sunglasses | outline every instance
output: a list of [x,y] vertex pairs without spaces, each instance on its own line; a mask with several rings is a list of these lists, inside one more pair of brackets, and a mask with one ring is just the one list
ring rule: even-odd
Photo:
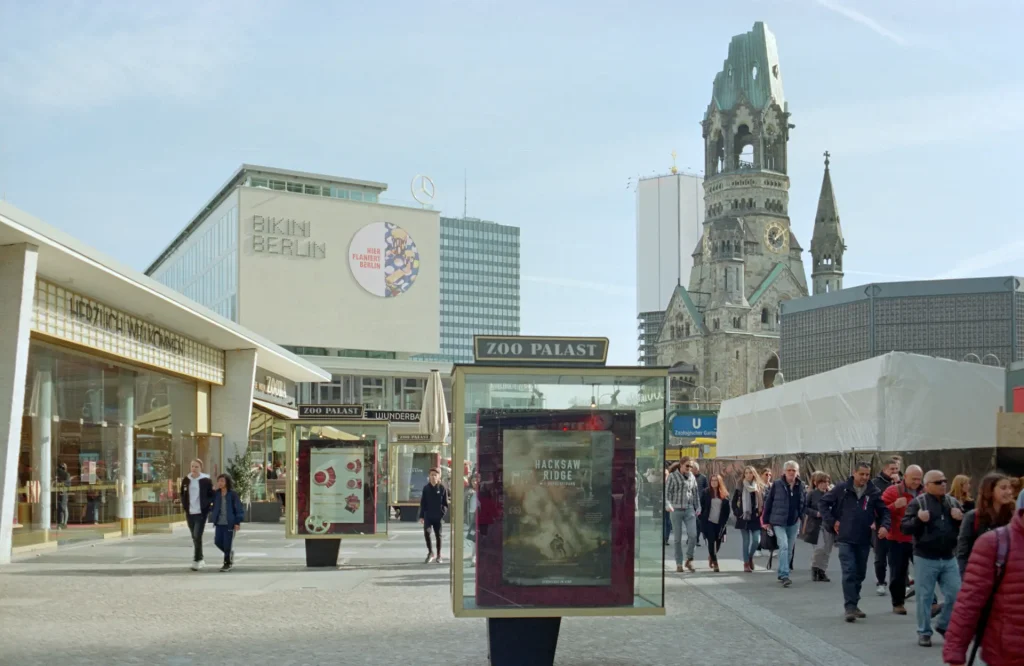
[[928,482],[929,484],[940,485],[945,485],[948,483],[947,479],[943,479],[939,480]]

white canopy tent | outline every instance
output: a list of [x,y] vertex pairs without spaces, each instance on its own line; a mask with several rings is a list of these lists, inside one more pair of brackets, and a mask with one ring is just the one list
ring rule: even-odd
[[1002,368],[898,352],[891,353],[722,402],[718,420],[718,457],[729,458],[769,455],[866,451],[911,451],[994,447],[996,443],[996,413],[1005,402],[1005,372]]

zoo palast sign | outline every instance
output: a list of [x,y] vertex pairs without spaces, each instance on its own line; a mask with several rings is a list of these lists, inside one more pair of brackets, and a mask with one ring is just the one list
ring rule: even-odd
[[604,366],[607,360],[609,342],[607,338],[585,338],[538,336],[501,336],[479,335],[474,337],[474,359],[478,363],[509,365],[575,365]]

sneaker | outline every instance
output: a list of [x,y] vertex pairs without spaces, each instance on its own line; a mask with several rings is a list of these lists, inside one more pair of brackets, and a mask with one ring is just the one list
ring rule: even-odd
[[439,564],[443,563],[443,559],[442,556],[438,555],[434,560],[434,562]]
[[791,580],[788,576],[781,579],[782,586],[785,588],[791,587],[789,586],[793,585]]
[[905,596],[906,600],[914,597],[916,592],[914,587],[911,583],[907,588]]
[[197,561],[193,561],[191,566],[191,570],[194,571],[198,571],[199,569],[199,562]]
[[883,584],[879,584],[876,588],[876,596],[887,596],[888,592],[887,586]]
[[866,618],[866,614],[858,608],[854,608],[853,611],[854,614],[857,619],[864,619]]
[[219,572],[226,572],[230,571],[231,567],[231,565],[229,562],[225,562],[219,570]]
[[676,568],[676,572],[678,573],[682,573],[684,572],[684,568],[683,565],[677,565]]
[[199,560],[196,564],[197,569],[195,570],[200,570],[204,569],[206,565],[204,560]]
[[851,623],[855,622],[857,618],[853,610],[846,610],[845,613],[844,618],[846,622]]
[[919,635],[918,645],[922,647],[932,647],[932,642],[930,636],[923,635]]
[[899,615],[907,615],[907,611],[905,607],[901,605],[893,607],[893,613]]
[[434,561],[434,556],[432,552],[430,554],[429,552],[425,560],[425,563],[430,563]]

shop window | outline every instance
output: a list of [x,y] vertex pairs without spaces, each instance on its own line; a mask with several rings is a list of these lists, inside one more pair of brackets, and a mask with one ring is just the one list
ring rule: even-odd
[[383,409],[386,403],[385,388],[385,379],[377,377],[363,377],[361,380],[360,403],[367,409]]

